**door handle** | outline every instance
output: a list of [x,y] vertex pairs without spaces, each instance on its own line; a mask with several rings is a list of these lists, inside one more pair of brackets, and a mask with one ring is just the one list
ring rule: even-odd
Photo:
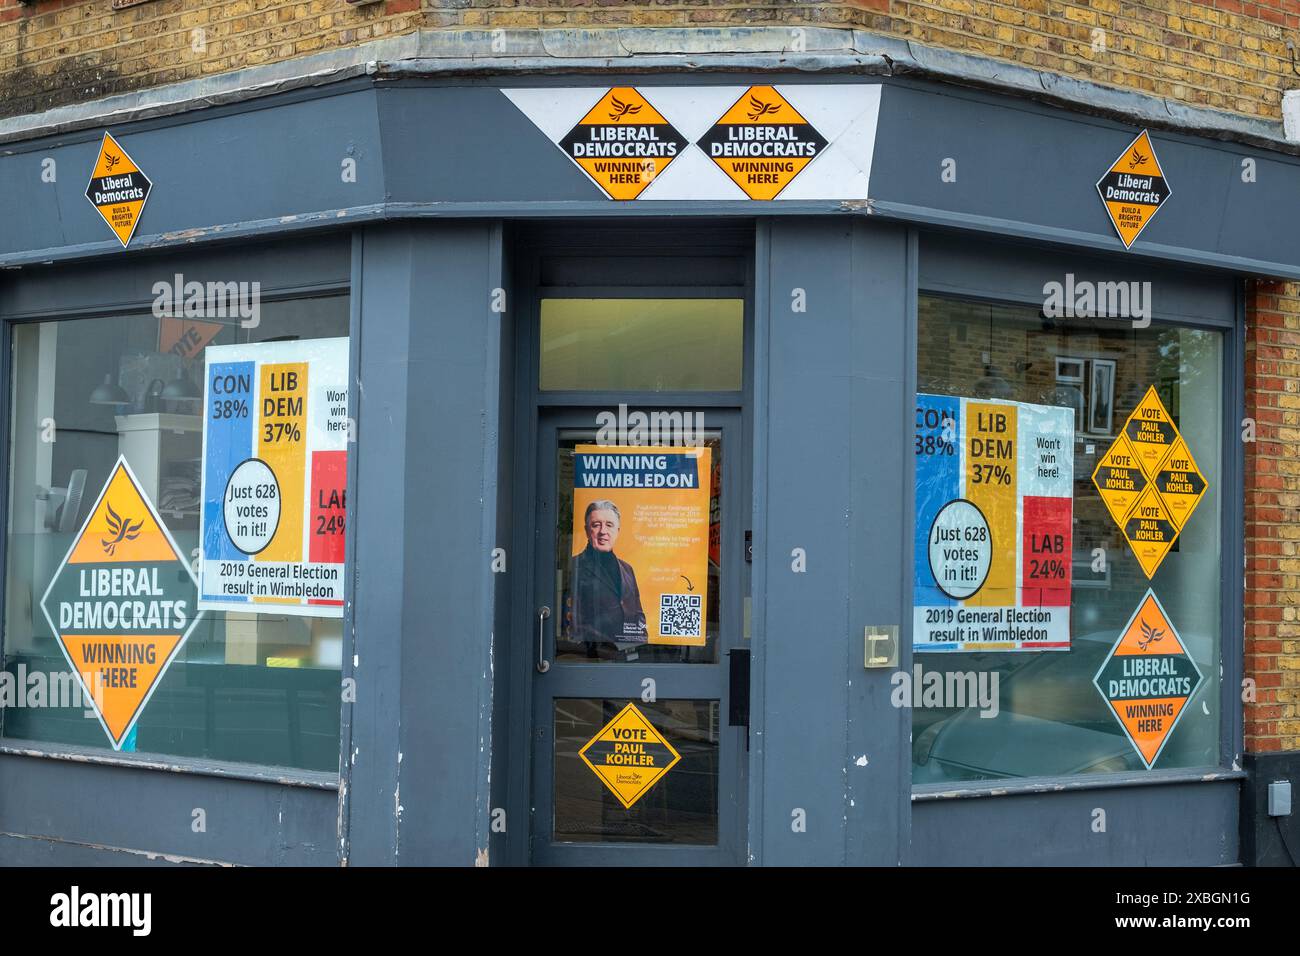
[[750,672],[751,658],[750,649],[732,649],[728,651],[729,675],[729,691],[728,726],[743,726],[748,730],[750,723]]
[[550,617],[551,613],[549,606],[543,606],[538,609],[538,646],[536,668],[539,673],[543,674],[549,671],[551,665],[549,661],[545,659],[544,638],[545,621]]

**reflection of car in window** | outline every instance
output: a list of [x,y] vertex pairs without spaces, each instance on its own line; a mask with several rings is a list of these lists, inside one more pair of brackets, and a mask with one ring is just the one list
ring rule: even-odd
[[[959,656],[919,654],[915,659],[927,672],[994,671],[999,674],[1000,703],[997,715],[981,718],[978,704],[964,709],[919,709],[914,712],[913,784],[1144,770],[1144,764],[1092,681],[1117,638],[1115,633],[1098,632],[1074,636],[1069,652],[1036,652],[1034,661],[1016,660],[1021,652],[999,655],[996,661],[982,655],[978,665]],[[1155,768],[1218,766],[1219,706],[1212,638],[1207,634],[1182,632],[1179,636],[1205,677],[1166,745]],[[1195,732],[1193,722],[1205,724],[1201,733]]]

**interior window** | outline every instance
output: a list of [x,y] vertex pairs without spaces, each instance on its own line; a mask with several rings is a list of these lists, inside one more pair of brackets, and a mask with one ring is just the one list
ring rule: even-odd
[[541,301],[540,388],[544,391],[562,390],[735,391],[742,387],[743,343],[743,299],[699,298],[548,298]]

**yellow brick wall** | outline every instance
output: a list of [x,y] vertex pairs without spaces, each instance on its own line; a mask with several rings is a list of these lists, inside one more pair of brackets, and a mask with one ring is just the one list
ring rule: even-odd
[[822,3],[774,0],[743,4],[725,0],[389,0],[357,8],[341,0],[149,0],[114,12],[110,0],[39,0],[31,6],[0,0],[0,115],[7,116],[337,48],[420,29],[659,26],[827,26],[852,27],[987,56],[1111,85],[1136,89],[1188,103],[1274,119],[1280,116],[1281,91],[1299,80],[1285,42],[1300,23],[1300,0],[1214,0],[1210,2],[1097,0],[1012,0],[1008,3],[979,0],[834,0]]

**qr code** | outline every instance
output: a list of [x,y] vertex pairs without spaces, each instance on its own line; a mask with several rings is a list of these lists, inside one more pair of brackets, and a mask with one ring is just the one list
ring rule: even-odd
[[659,634],[663,637],[700,637],[702,633],[701,628],[702,609],[701,594],[661,594]]

